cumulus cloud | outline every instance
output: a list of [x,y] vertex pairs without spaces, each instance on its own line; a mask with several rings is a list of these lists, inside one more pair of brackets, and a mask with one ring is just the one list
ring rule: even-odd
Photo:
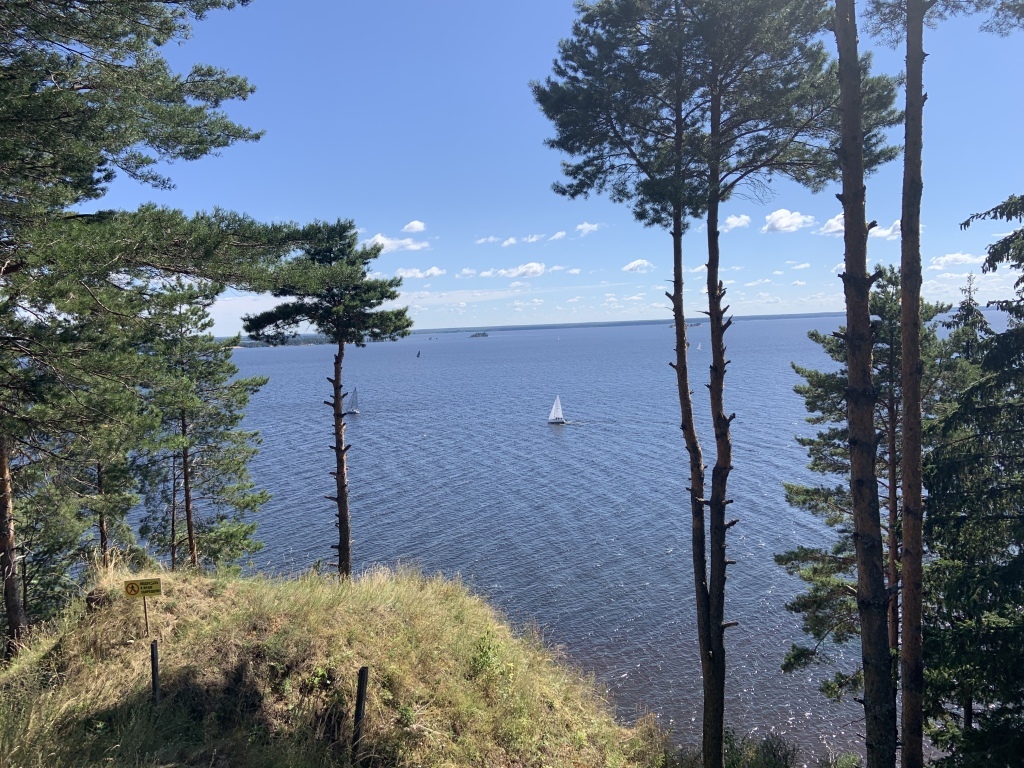
[[623,300],[630,301],[641,301],[645,299],[645,294],[637,294],[632,296],[627,297]]
[[567,268],[561,265],[554,265],[547,270],[550,272],[563,271]]
[[593,224],[586,221],[576,226],[576,231],[579,232],[581,237],[589,234],[599,229],[602,225],[598,224]]
[[508,247],[513,246],[517,244],[517,239],[514,237],[509,237],[501,243],[501,247]]
[[807,284],[806,281],[798,280],[792,281],[792,285],[797,286],[804,286]]
[[749,226],[751,222],[751,218],[747,215],[731,215],[726,217],[725,221],[720,228],[722,232],[727,232],[733,229],[740,228],[744,228]]
[[776,270],[771,273],[775,276],[779,276],[784,274],[784,272],[780,270]]
[[582,271],[578,268],[568,269],[567,273],[571,275],[579,275]]
[[463,268],[460,272],[455,275],[456,278],[466,278],[475,276],[477,274],[477,270],[470,268]]
[[485,244],[496,243],[500,241],[500,238],[492,235],[478,239],[474,242],[477,244]]
[[549,241],[561,240],[568,234],[564,231],[558,231],[549,238]]
[[844,215],[840,213],[826,221],[819,230],[816,231],[816,234],[839,237],[844,233]]
[[515,267],[506,269],[491,269],[480,273],[480,277],[508,277],[512,278],[533,277],[539,277],[545,273],[546,269],[544,263],[532,262]]
[[535,234],[533,235],[529,235],[523,238],[523,242],[528,243],[534,243],[539,241],[546,236],[543,234]]
[[567,300],[566,304],[567,303],[573,303],[578,302],[584,297],[580,296],[577,296]]
[[805,215],[784,208],[774,211],[765,217],[765,225],[760,231],[764,233],[775,232],[794,232],[802,228],[813,226],[815,220],[813,216]]
[[404,278],[408,278],[425,279],[446,274],[446,270],[433,266],[424,271],[416,268],[402,269],[397,269],[395,273],[397,277]]
[[928,270],[939,271],[947,269],[951,265],[981,265],[985,260],[985,256],[976,256],[959,252],[930,259]]
[[791,267],[792,270],[800,270],[810,268],[811,264],[807,262],[802,262],[804,263],[797,264]]
[[425,241],[417,241],[411,238],[405,238],[401,239],[388,237],[378,232],[365,243],[371,246],[382,246],[382,253],[388,253],[398,251],[418,251],[430,248],[429,242]]
[[745,287],[751,287],[764,284],[770,284],[772,280],[765,278],[745,283],[744,284]]
[[637,259],[622,267],[622,271],[630,272],[645,273],[650,271],[655,267],[652,263],[644,259]]
[[869,236],[874,237],[883,238],[887,240],[896,240],[900,238],[901,234],[901,224],[900,220],[896,220],[888,227],[884,227],[876,226],[869,231]]
[[417,220],[411,221],[402,228],[402,231],[408,233],[417,233],[422,232],[427,228],[424,222]]

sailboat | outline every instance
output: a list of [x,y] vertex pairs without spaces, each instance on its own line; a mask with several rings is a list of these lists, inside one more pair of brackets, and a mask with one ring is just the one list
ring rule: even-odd
[[358,392],[357,388],[353,388],[352,392],[348,396],[346,408],[343,412],[343,415],[356,415],[360,413],[358,409]]
[[562,409],[559,396],[557,395],[549,415],[548,422],[550,424],[561,425],[566,423],[562,413]]

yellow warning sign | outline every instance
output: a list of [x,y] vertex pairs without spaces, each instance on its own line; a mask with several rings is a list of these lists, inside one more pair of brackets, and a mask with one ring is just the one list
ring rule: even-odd
[[124,582],[125,594],[130,598],[157,596],[161,595],[161,579],[144,579],[142,580],[132,580]]

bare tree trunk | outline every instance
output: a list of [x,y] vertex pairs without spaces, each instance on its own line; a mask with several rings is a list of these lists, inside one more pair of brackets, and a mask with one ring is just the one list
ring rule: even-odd
[[[887,409],[887,421],[886,430],[888,441],[888,515],[887,560],[888,571],[887,586],[889,598],[887,623],[889,647],[893,658],[899,654],[900,615],[899,610],[899,583],[900,578],[899,563],[899,538],[897,529],[899,524],[899,479],[897,453],[900,412],[898,407],[895,387],[890,385]],[[895,345],[890,343],[890,375],[894,375],[895,367]],[[892,675],[892,694],[895,701],[898,688],[898,678]]]
[[181,434],[186,441],[181,453],[182,463],[182,480],[183,508],[185,517],[190,563],[192,568],[199,568],[197,544],[195,534],[195,526],[192,493],[192,484],[189,449],[187,445],[188,424],[186,417],[182,414],[181,421]]
[[885,586],[877,478],[875,468],[876,442],[873,413],[878,395],[872,381],[872,333],[869,302],[870,287],[877,277],[867,275],[867,235],[863,151],[862,102],[855,0],[836,0],[835,31],[839,56],[839,75],[842,130],[840,157],[842,168],[842,199],[844,213],[845,269],[843,279],[847,312],[848,417],[857,573],[857,598],[861,629],[867,768],[895,767],[896,718],[891,679],[892,673],[887,630],[888,597]]
[[922,618],[922,560],[923,552],[921,355],[920,314],[921,269],[920,240],[920,213],[923,188],[922,172],[924,91],[923,86],[923,35],[926,0],[906,0],[907,30],[905,137],[901,229],[901,322],[903,355],[902,374],[903,408],[902,498],[903,506],[902,566],[903,576],[901,668],[902,678],[902,768],[923,768],[923,728],[922,705],[924,688]]
[[683,266],[682,255],[683,213],[681,207],[675,206],[673,210],[673,290],[668,296],[672,303],[675,335],[675,361],[670,364],[676,374],[678,395],[681,413],[681,427],[689,460],[689,490],[692,526],[692,557],[694,574],[698,635],[701,658],[702,676],[705,684],[704,755],[709,755],[708,734],[714,734],[707,721],[707,685],[713,674],[711,650],[712,641],[709,629],[710,604],[707,571],[704,504],[704,466],[701,448],[696,433],[692,397],[689,382],[687,355],[686,322],[683,299]]
[[332,473],[336,482],[336,495],[326,497],[337,503],[337,524],[339,535],[338,544],[331,546],[338,551],[338,567],[339,577],[346,578],[351,577],[351,528],[346,457],[349,446],[345,444],[344,399],[345,395],[342,391],[342,379],[344,348],[344,342],[338,342],[337,352],[334,358],[334,377],[328,379],[332,385],[332,400],[326,403],[333,409],[335,442],[332,447],[336,460],[336,468]]
[[103,486],[103,468],[101,463],[97,463],[96,469],[97,477],[96,488],[97,496],[100,500],[101,507],[98,516],[98,524],[102,564],[104,568],[109,568],[109,545],[107,521],[102,502]]
[[178,495],[177,454],[173,454],[171,460],[171,491],[172,493],[170,511],[170,566],[173,573],[176,569],[177,539],[177,535],[176,524],[177,526]]
[[[726,530],[727,482],[732,466],[732,449],[730,431],[731,416],[726,414],[724,404],[724,382],[727,364],[725,353],[724,335],[731,322],[724,319],[728,307],[723,307],[724,286],[720,279],[719,217],[720,191],[718,182],[722,116],[720,91],[712,93],[710,117],[710,139],[712,156],[708,171],[710,182],[707,218],[708,261],[707,266],[708,309],[712,360],[709,385],[711,412],[716,448],[716,461],[712,471],[711,497],[708,502],[710,567],[709,611],[706,620],[710,642],[710,680],[706,676],[704,686],[705,768],[721,768],[724,764],[725,719],[724,715],[726,670],[724,609],[726,578]],[[714,72],[711,81],[718,82]]]
[[19,643],[27,630],[28,622],[18,584],[17,561],[18,561],[15,537],[15,524],[13,506],[13,493],[11,471],[11,446],[4,437],[0,436],[0,570],[3,576],[3,588],[5,609],[8,626],[8,639],[4,657],[10,657],[17,652]]

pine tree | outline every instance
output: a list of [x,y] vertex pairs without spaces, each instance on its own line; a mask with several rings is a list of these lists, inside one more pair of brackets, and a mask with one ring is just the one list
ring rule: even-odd
[[350,220],[333,223],[317,223],[306,228],[301,254],[282,265],[271,279],[274,296],[294,298],[266,312],[244,318],[244,328],[251,338],[275,344],[283,343],[299,324],[308,323],[336,345],[332,377],[327,377],[332,387],[331,399],[323,402],[332,408],[335,468],[331,473],[335,480],[336,494],[328,497],[337,507],[338,544],[332,546],[338,552],[337,569],[342,578],[352,574],[351,527],[346,456],[350,446],[345,443],[345,412],[342,380],[345,345],[364,346],[367,341],[394,340],[408,334],[412,324],[406,309],[380,310],[380,304],[397,299],[401,278],[375,279],[368,276],[370,262],[381,254],[381,246],[359,247],[356,229]]
[[258,434],[239,428],[249,398],[267,382],[266,377],[235,378],[238,372],[230,357],[239,337],[219,341],[208,331],[214,324],[207,311],[222,289],[216,284],[190,284],[178,279],[153,297],[149,318],[151,338],[142,346],[150,377],[143,395],[160,420],[159,430],[145,451],[144,490],[148,514],[140,531],[155,553],[169,555],[172,571],[185,561],[178,548],[183,545],[191,568],[229,564],[260,549],[263,545],[252,538],[257,524],[245,521],[269,499],[269,493],[255,490],[246,465],[257,452]]

